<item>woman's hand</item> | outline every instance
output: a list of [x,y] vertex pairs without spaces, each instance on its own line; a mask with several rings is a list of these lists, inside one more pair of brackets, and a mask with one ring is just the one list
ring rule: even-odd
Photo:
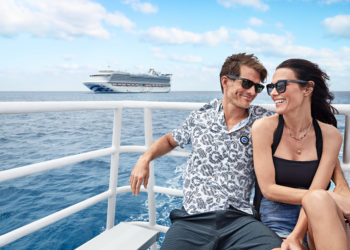
[[349,221],[350,221],[350,189],[348,188],[344,188],[342,189],[337,189],[339,190],[334,189],[334,192],[330,191],[328,191],[329,194],[333,199],[343,214],[345,218]]
[[338,194],[350,200],[350,190],[348,186],[344,187],[343,186],[341,187],[337,185],[336,185],[334,189],[334,193]]
[[289,238],[284,239],[281,246],[281,250],[307,250],[307,248],[303,246],[301,241],[295,238],[287,237]]

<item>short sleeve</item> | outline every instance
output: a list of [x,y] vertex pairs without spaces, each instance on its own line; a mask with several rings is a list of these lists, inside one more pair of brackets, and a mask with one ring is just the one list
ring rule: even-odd
[[264,108],[260,106],[254,106],[256,105],[252,106],[251,107],[251,112],[253,112],[253,114],[255,118],[255,119],[259,119],[264,117],[271,116],[277,113],[273,112],[275,111],[271,111]]
[[181,128],[175,129],[172,131],[172,135],[177,144],[182,148],[184,148],[187,144],[191,143],[191,129],[193,128],[194,124],[194,112],[192,112],[187,118],[184,122]]

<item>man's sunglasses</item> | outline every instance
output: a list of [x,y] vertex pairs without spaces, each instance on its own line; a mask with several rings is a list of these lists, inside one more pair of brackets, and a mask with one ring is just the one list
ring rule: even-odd
[[285,92],[286,90],[287,83],[290,82],[298,83],[304,85],[308,83],[308,81],[300,80],[280,80],[273,84],[274,83],[271,83],[266,85],[267,89],[267,92],[269,96],[275,87],[276,89],[276,91],[280,94]]
[[254,83],[253,81],[243,78],[236,76],[230,75],[226,75],[229,79],[234,80],[240,80],[242,81],[241,86],[245,89],[250,89],[253,85],[255,89],[256,94],[257,93],[261,93],[265,86],[259,83]]

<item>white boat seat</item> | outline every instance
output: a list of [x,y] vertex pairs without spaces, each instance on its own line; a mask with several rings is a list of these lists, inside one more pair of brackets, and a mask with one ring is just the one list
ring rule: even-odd
[[153,243],[157,242],[159,238],[159,232],[155,230],[129,223],[122,222],[108,230],[107,230],[100,234],[84,244],[77,248],[77,250],[114,250],[118,249],[129,250],[135,250],[137,249],[142,250],[147,249],[151,247]]

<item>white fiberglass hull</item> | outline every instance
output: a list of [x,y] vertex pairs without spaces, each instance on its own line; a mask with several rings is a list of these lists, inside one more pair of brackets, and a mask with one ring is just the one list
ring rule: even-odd
[[84,83],[84,85],[94,92],[97,93],[137,93],[150,92],[163,93],[170,92],[170,86],[164,87],[157,87],[137,86],[114,86],[110,83],[97,83],[88,82]]

